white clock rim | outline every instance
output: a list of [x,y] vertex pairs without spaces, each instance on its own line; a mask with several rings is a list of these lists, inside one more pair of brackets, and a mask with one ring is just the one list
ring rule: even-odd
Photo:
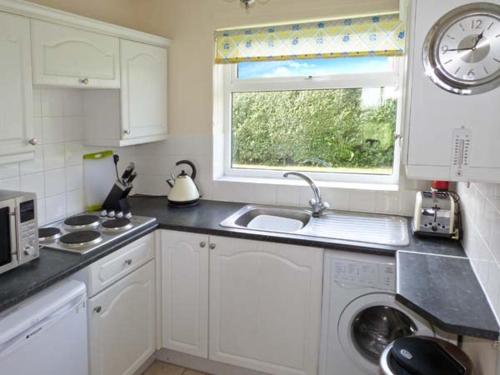
[[454,9],[442,16],[432,27],[428,33],[424,42],[422,55],[426,75],[439,87],[449,92],[460,95],[472,95],[487,92],[500,87],[500,69],[489,78],[473,81],[461,80],[448,75],[436,56],[439,52],[437,46],[442,37],[450,27],[461,19],[479,15],[497,18],[500,22],[500,5],[487,2],[476,2],[478,3],[468,4]]

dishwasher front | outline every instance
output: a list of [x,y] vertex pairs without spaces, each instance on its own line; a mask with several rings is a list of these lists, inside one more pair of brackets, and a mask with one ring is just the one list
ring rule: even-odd
[[72,280],[67,280],[59,283],[22,302],[18,305],[0,314],[0,374],[11,375],[88,375],[88,353],[86,297],[86,288],[83,283]]

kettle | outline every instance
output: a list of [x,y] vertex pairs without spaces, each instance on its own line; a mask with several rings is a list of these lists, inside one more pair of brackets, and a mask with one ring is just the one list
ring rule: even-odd
[[195,205],[199,202],[200,194],[194,180],[196,176],[196,169],[193,163],[188,160],[181,160],[176,163],[176,166],[183,165],[187,165],[192,169],[191,175],[188,175],[184,169],[176,178],[168,179],[166,181],[171,188],[170,192],[168,195],[168,201],[171,206],[190,206]]

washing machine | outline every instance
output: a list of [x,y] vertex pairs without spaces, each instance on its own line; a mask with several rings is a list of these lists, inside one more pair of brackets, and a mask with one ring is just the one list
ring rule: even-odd
[[431,324],[395,300],[396,272],[394,257],[328,250],[325,254],[324,274],[321,347],[320,356],[320,375],[379,375],[379,359],[386,346],[399,337],[413,335],[435,336],[436,333]]

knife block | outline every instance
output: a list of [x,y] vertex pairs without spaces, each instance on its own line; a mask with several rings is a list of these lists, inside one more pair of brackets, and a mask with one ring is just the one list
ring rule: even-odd
[[114,184],[102,206],[103,209],[108,210],[113,210],[117,212],[121,211],[125,213],[130,212],[130,205],[128,200],[128,196],[133,187],[132,185],[126,186],[123,185],[117,181]]

